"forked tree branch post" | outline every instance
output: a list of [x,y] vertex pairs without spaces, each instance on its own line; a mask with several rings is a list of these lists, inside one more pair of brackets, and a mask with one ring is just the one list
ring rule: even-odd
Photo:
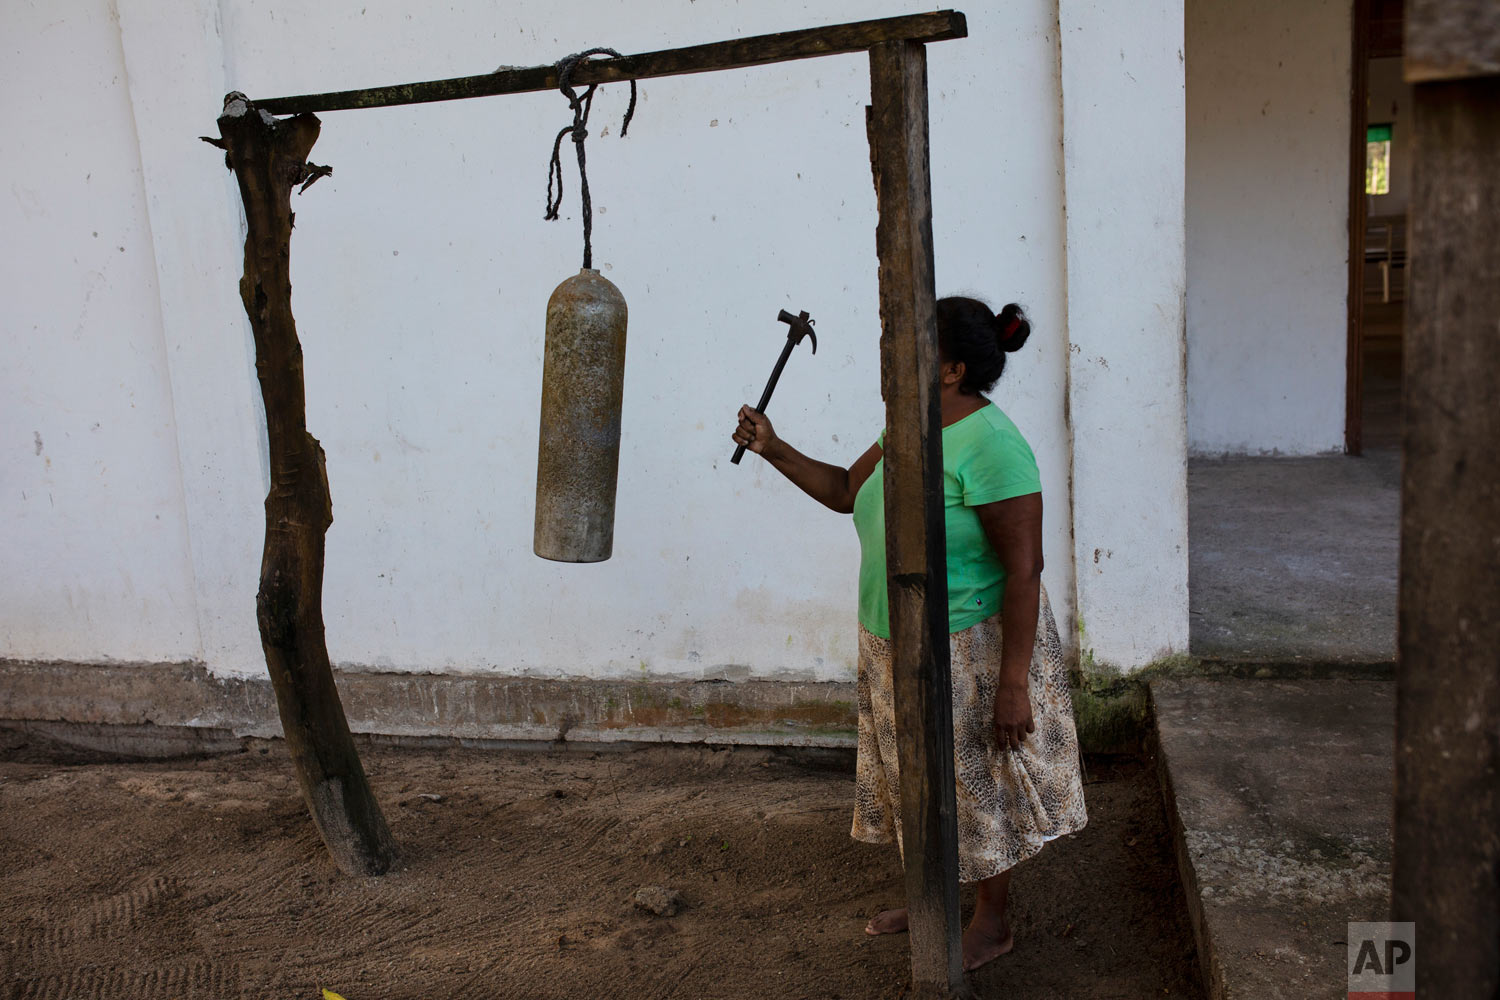
[[266,535],[256,608],[261,638],[285,736],[302,793],[317,828],[338,869],[349,875],[378,875],[388,870],[395,859],[396,847],[366,778],[332,677],[321,606],[326,531],[333,520],[323,449],[307,429],[302,355],[290,303],[289,247],[293,221],[290,198],[292,188],[328,171],[306,163],[321,124],[311,113],[278,120],[238,94],[229,94],[219,124],[221,139],[208,141],[224,149],[241,191],[247,227],[241,296],[251,324],[269,438],[270,488],[265,502]]

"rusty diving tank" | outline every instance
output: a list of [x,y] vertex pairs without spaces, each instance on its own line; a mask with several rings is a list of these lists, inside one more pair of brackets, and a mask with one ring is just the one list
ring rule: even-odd
[[585,268],[556,287],[548,302],[541,406],[533,551],[539,557],[562,562],[597,562],[611,558],[620,442],[627,319],[627,305],[619,289],[596,270]]

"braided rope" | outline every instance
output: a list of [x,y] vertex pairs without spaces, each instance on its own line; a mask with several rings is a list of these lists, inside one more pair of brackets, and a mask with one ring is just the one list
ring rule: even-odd
[[[561,143],[564,137],[571,134],[577,155],[580,179],[584,247],[583,268],[592,269],[592,206],[586,169],[585,142],[592,99],[599,84],[590,84],[581,96],[571,87],[571,77],[578,64],[592,56],[601,55],[622,59],[621,53],[611,48],[598,47],[568,56],[557,62],[559,89],[568,100],[574,116],[572,123],[560,130],[556,136],[549,165],[546,212],[544,219],[550,221],[558,219],[563,195],[563,174],[560,157]],[[637,100],[637,82],[630,80],[630,101],[624,116],[620,136],[625,137],[634,113]]]

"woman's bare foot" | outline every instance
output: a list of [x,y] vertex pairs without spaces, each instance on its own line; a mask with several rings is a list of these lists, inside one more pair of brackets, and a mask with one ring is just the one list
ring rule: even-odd
[[906,908],[896,908],[882,911],[870,919],[865,928],[865,933],[873,936],[877,935],[901,933],[908,930],[908,913]]
[[1014,937],[1005,915],[1006,911],[1011,871],[1007,870],[980,882],[977,889],[975,910],[962,939],[963,965],[965,972],[974,970],[1011,951],[1014,945]]
[[972,971],[1013,950],[1014,936],[1010,929],[1002,922],[997,925],[975,918],[965,931],[962,940],[964,971]]

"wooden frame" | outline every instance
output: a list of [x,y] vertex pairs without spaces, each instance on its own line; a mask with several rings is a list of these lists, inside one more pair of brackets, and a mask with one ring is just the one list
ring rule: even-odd
[[[878,209],[882,391],[887,407],[885,482],[888,564],[913,984],[917,996],[963,995],[949,669],[940,410],[938,401],[925,42],[966,37],[965,15],[951,10],[819,28],[581,63],[572,76],[575,84],[606,83],[737,68],[856,51],[870,53],[872,101],[867,116]],[[541,66],[431,82],[256,101],[229,94],[215,144],[225,149],[239,183],[249,225],[242,295],[255,335],[258,369],[271,439],[272,479],[259,603],[260,630],[283,724],[307,803],[330,851],[346,871],[381,872],[395,850],[359,764],[332,679],[320,615],[324,535],[332,517],[321,449],[306,429],[301,359],[286,276],[291,228],[290,191],[327,171],[305,161],[320,127],[312,112],[389,106],[548,90],[557,87],[557,67]]]
[[[961,12],[946,11],[837,25],[586,62],[575,68],[570,82],[580,86],[725,70],[868,50],[884,42],[899,40],[921,43],[967,37],[966,19]],[[558,71],[555,65],[531,67],[507,67],[491,74],[417,83],[257,101],[257,106],[275,115],[380,107],[554,90],[558,88]]]

